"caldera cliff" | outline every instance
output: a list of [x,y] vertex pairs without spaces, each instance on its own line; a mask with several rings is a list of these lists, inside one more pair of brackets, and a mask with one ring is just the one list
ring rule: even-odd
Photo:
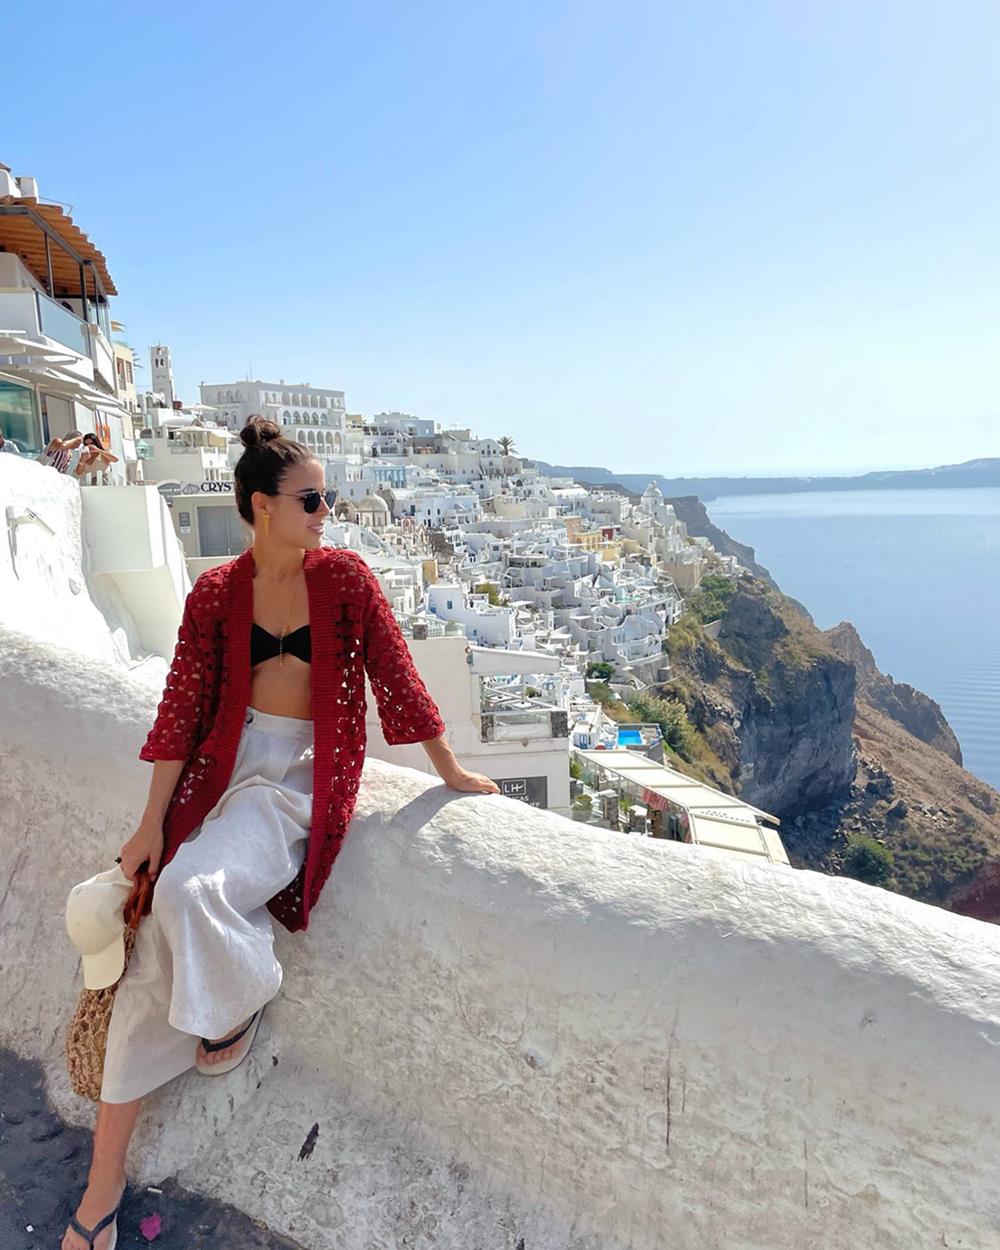
[[906,895],[994,922],[1000,921],[1000,794],[962,768],[958,742],[935,701],[881,673],[851,624],[844,623],[824,633],[793,601],[749,573],[734,582],[710,576],[668,638],[674,679],[658,693],[679,700],[698,739],[698,750],[687,752],[692,770],[781,818],[783,840],[794,865],[859,876]]

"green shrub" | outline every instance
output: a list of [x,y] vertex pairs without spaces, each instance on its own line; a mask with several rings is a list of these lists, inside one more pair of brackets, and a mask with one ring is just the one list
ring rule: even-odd
[[893,839],[895,857],[894,888],[905,895],[925,901],[944,902],[955,886],[971,880],[981,868],[989,853],[988,844],[977,831],[960,827],[953,830],[940,830],[904,826]]
[[848,848],[843,861],[843,873],[868,884],[887,886],[893,875],[894,856],[892,852],[872,837],[854,832],[848,836]]
[[669,626],[665,641],[665,652],[675,659],[694,650],[697,646],[706,640],[699,618],[692,613],[688,612],[675,623]]
[[494,583],[484,582],[472,587],[473,593],[486,595],[491,606],[501,606],[502,600],[498,588]]
[[594,661],[587,664],[585,675],[587,679],[595,679],[610,680],[614,674],[614,667],[611,663],[603,661]]
[[698,590],[687,599],[686,610],[703,623],[718,619],[724,615],[735,588],[734,580],[718,574],[708,574],[703,578]]
[[628,699],[627,707],[639,721],[658,724],[665,743],[675,752],[690,761],[697,752],[697,734],[690,722],[685,707],[679,700],[672,698],[660,698],[646,694],[640,694]]

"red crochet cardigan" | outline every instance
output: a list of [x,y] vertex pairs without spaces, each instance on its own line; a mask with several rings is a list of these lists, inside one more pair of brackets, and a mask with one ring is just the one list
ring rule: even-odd
[[[365,671],[369,677],[387,744],[417,743],[444,734],[445,725],[413,663],[409,649],[378,582],[364,560],[352,551],[324,547],[304,553],[312,641],[311,688],[315,751],[312,821],[306,860],[297,878],[267,903],[271,913],[290,931],[304,929],[342,844],[355,806],[365,753]],[[187,599],[172,663],[154,724],[140,753],[141,760],[185,760],[165,817],[162,867],[217,803],[229,783],[251,693],[250,638],[253,614],[253,557],[250,548],[234,560],[201,573]]]

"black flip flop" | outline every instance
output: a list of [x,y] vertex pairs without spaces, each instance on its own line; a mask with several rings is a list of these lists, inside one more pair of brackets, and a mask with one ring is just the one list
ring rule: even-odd
[[252,1031],[249,1041],[240,1054],[228,1060],[212,1064],[195,1063],[198,1071],[205,1075],[222,1075],[235,1069],[249,1055],[263,1012],[263,1007],[255,1012],[246,1026],[236,1034],[215,1043],[204,1038],[200,1039],[207,1054],[226,1049],[238,1043],[247,1033]]

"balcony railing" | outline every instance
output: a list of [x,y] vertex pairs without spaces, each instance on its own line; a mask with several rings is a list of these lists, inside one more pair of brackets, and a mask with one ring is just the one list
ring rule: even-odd
[[481,742],[491,743],[565,738],[569,737],[568,714],[563,710],[551,708],[540,708],[536,710],[503,711],[483,712],[480,717]]
[[89,338],[85,323],[73,313],[45,294],[35,291],[39,326],[42,333],[78,353],[89,358],[90,354]]
[[89,358],[90,350],[85,323],[71,311],[41,292],[25,288],[0,291],[0,328],[32,334],[41,333],[82,356]]
[[196,455],[201,454],[221,458],[223,462],[227,462],[227,453],[224,449],[211,446],[178,444],[171,441],[168,446],[169,453],[180,455]]

